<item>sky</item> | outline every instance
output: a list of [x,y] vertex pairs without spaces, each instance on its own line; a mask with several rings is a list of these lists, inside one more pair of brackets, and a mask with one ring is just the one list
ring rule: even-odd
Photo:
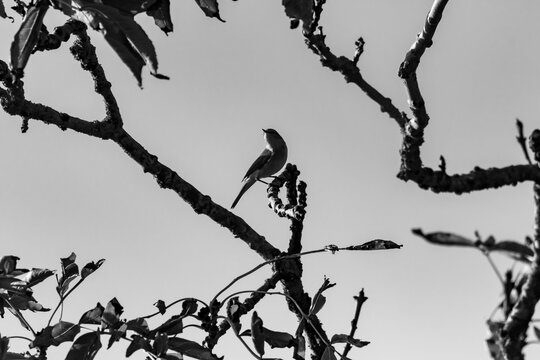
[[[205,17],[194,1],[171,2],[174,32],[166,37],[144,13],[136,18],[154,42],[160,62],[160,72],[171,77],[169,81],[154,79],[145,68],[143,90],[98,33],[92,32],[91,37],[120,106],[126,130],[161,161],[221,206],[229,207],[240,188],[242,176],[264,146],[261,128],[276,128],[288,144],[290,162],[297,165],[307,186],[308,204],[303,235],[304,250],[318,249],[329,244],[347,246],[382,237],[404,245],[402,249],[383,252],[319,254],[303,258],[305,289],[314,294],[326,276],[338,285],[327,292],[327,303],[319,315],[328,334],[348,333],[355,305],[352,297],[363,288],[369,299],[362,310],[357,337],[372,343],[351,353],[351,357],[367,359],[490,359],[484,341],[487,335],[486,321],[501,297],[500,283],[484,257],[473,249],[451,249],[430,245],[411,234],[411,228],[420,227],[425,231],[450,231],[472,238],[476,229],[483,236],[519,240],[532,233],[534,209],[531,183],[463,195],[435,194],[397,179],[401,138],[398,126],[356,87],[346,83],[340,75],[325,68],[305,45],[300,30],[291,30],[280,2],[241,1],[220,3],[224,23]],[[262,261],[242,242],[204,216],[198,215],[174,193],[162,188],[115,144],[32,121],[26,134],[20,134],[21,119],[0,112],[0,233],[4,255],[19,255],[21,267],[61,268],[59,259],[75,251],[80,265],[103,258],[107,261],[66,301],[63,320],[76,322],[83,312],[116,297],[125,309],[125,319],[153,313],[153,302],[193,296],[208,301],[232,279]],[[440,154],[445,156],[449,173],[469,172],[474,166],[486,167],[526,163],[516,139],[515,118],[523,120],[527,136],[539,124],[540,65],[537,41],[539,4],[534,1],[450,1],[433,43],[423,57],[417,75],[431,119],[422,150],[424,164],[436,168]],[[321,20],[328,44],[337,55],[353,56],[355,40],[361,35],[367,43],[359,64],[365,78],[402,110],[407,112],[406,91],[396,71],[422,26],[431,1],[371,1],[341,0],[327,3]],[[89,120],[103,119],[104,109],[88,74],[82,71],[65,44],[57,51],[32,55],[25,72],[27,98]],[[256,184],[233,210],[277,248],[287,249],[289,221],[276,217],[266,205],[265,185]],[[257,312],[269,329],[295,332],[295,318],[285,311],[282,297],[265,298]],[[8,63],[10,43],[20,21],[0,21],[0,58]],[[228,358],[249,359],[250,355],[231,334],[215,351]],[[55,307],[57,299],[52,278],[37,287],[35,297],[46,307]],[[255,289],[271,272],[265,268],[236,285],[232,291]],[[8,313],[0,322],[1,335],[25,334]],[[118,359],[127,345],[119,343],[109,351],[102,350],[95,359]],[[51,29],[65,21],[64,15],[49,13],[44,21]],[[29,320],[38,329],[45,326],[48,314],[29,314]],[[532,358],[540,354],[539,345],[530,345],[525,353]],[[12,340],[12,350],[25,351],[25,341]],[[495,260],[503,270],[512,264],[496,254]],[[201,335],[189,328],[183,336],[194,340]],[[64,344],[50,354],[66,354],[70,345]],[[144,360],[142,351],[131,358]],[[267,355],[291,356],[278,352]]]

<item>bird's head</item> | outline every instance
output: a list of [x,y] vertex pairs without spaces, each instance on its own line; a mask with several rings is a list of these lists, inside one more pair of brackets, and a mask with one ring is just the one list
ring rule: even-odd
[[285,143],[283,139],[276,130],[272,129],[263,129],[264,135],[264,137],[270,148],[272,148],[281,147],[285,145]]

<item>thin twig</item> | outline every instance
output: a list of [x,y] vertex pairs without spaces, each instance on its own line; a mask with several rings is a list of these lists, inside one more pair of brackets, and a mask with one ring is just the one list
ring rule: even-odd
[[[359,317],[362,306],[368,298],[364,295],[364,288],[359,293],[359,295],[353,297],[356,301],[356,306],[354,318],[351,321],[351,330],[348,337],[353,338],[357,329],[357,325],[359,320]],[[346,357],[352,348],[352,345],[348,342],[345,347],[343,352],[342,359],[346,359]]]
[[520,146],[525,156],[528,163],[532,165],[532,162],[530,158],[527,146],[527,139],[524,135],[523,123],[521,122],[519,118],[516,118],[516,125],[518,133],[518,135],[516,139]]

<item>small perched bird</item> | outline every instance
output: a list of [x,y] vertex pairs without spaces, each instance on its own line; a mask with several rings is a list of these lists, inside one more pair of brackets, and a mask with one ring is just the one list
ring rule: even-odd
[[258,158],[254,162],[248,170],[242,181],[243,181],[243,185],[238,195],[234,201],[231,208],[235,207],[242,196],[254,183],[262,178],[270,177],[279,171],[284,165],[287,159],[288,150],[285,142],[276,130],[272,129],[263,129],[266,146]]

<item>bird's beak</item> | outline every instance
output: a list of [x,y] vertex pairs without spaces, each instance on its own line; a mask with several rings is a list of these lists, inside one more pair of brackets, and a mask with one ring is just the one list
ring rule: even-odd
[[265,134],[267,131],[266,129],[262,129],[262,130]]

